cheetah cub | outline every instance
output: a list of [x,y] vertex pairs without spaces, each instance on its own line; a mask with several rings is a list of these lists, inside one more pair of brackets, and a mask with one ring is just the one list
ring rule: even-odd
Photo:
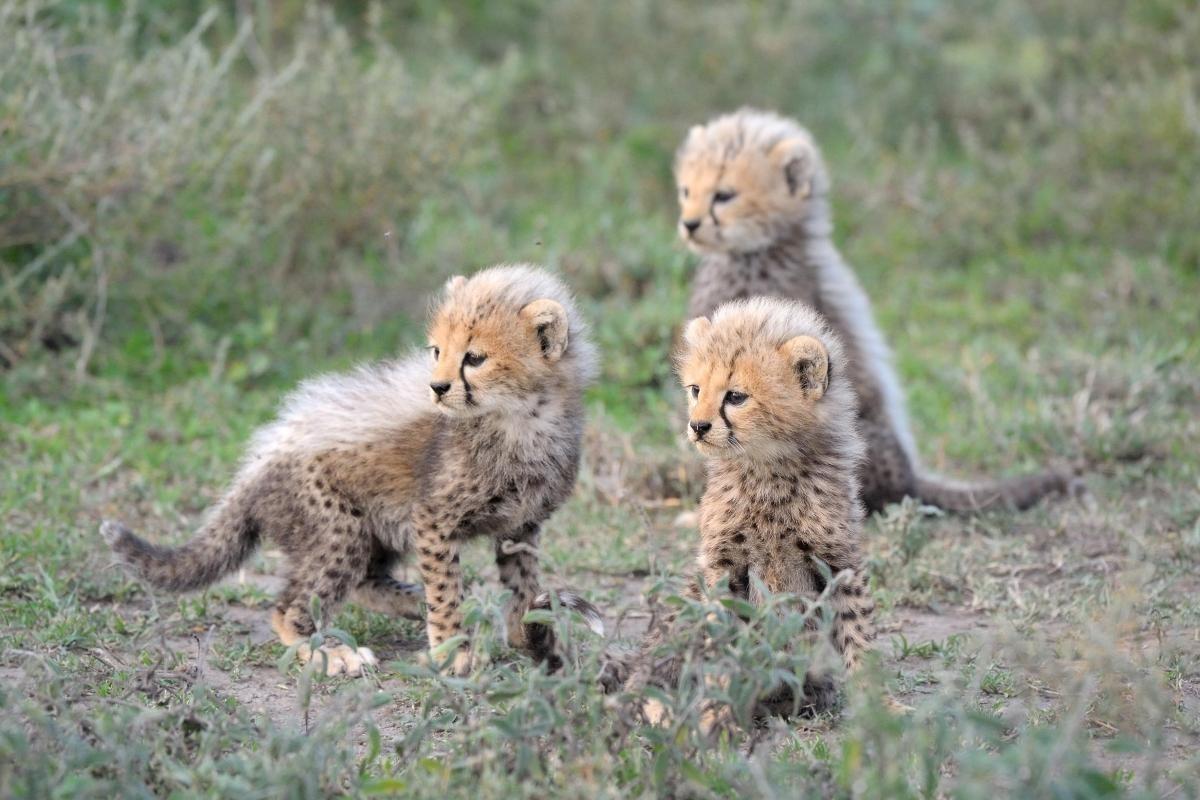
[[[153,586],[176,592],[206,587],[241,564],[264,538],[276,542],[288,557],[288,581],[272,614],[272,626],[285,646],[303,642],[316,630],[309,603],[314,595],[329,614],[347,597],[374,610],[418,618],[425,600],[430,649],[463,633],[461,543],[471,536],[492,536],[501,582],[513,593],[506,613],[509,643],[553,660],[553,637],[546,626],[521,624],[526,610],[550,602],[540,590],[537,547],[540,526],[571,492],[578,467],[584,414],[582,392],[596,372],[596,355],[567,288],[550,274],[529,266],[500,266],[450,280],[431,317],[428,352],[418,351],[402,359],[308,381],[285,400],[278,419],[257,431],[232,485],[193,540],[174,550],[150,544],[115,522],[104,522],[102,533],[120,559]],[[326,672],[356,674],[376,659],[368,648],[323,645]],[[392,568],[414,549],[425,590],[393,580]],[[580,610],[596,628],[600,614],[579,597],[561,592],[561,604]],[[450,668],[459,675],[471,670],[469,644],[448,655]],[[299,655],[306,660],[314,655],[302,644]]]
[[946,510],[969,512],[998,506],[1029,507],[1047,494],[1072,488],[1070,476],[1054,470],[1005,480],[957,482],[929,474],[918,466],[916,449],[888,347],[876,325],[865,292],[833,242],[829,176],[812,135],[795,122],[771,113],[745,109],[693,127],[676,153],[675,168],[680,203],[679,235],[702,259],[695,278],[690,305],[691,316],[705,316],[727,301],[756,296],[775,296],[804,302],[823,316],[842,341],[847,358],[841,368],[859,399],[858,420],[868,451],[860,473],[862,500],[872,512],[909,495]]
[[749,594],[752,574],[770,591],[816,597],[826,585],[817,558],[835,574],[846,572],[831,593],[834,643],[849,670],[855,670],[874,636],[870,622],[873,606],[866,589],[861,541],[863,516],[856,473],[864,448],[855,426],[856,396],[840,368],[844,363],[843,346],[818,315],[799,304],[765,297],[721,306],[711,318],[693,318],[685,332],[679,372],[689,400],[688,438],[706,459],[707,485],[699,507],[700,544],[697,561],[701,578],[709,588],[725,577],[732,591]]
[[[856,472],[865,449],[855,427],[855,396],[844,370],[843,346],[817,314],[801,304],[769,297],[722,305],[711,318],[693,318],[684,334],[678,370],[689,400],[688,437],[706,460],[707,485],[699,507],[699,576],[709,590],[725,578],[732,593],[755,601],[753,575],[768,591],[816,598],[827,588],[819,560],[839,577],[829,597],[833,613],[832,640],[849,670],[856,670],[874,635],[870,620],[874,606],[866,590],[861,542],[862,516]],[[671,687],[678,682],[683,664],[677,656],[657,658],[654,653],[675,621],[670,617],[648,633],[639,653],[610,659],[600,679],[607,692],[622,684],[637,699],[647,684]],[[802,700],[793,705],[790,697],[762,698],[760,710],[795,708],[821,710],[832,705],[837,692],[826,675],[809,675]],[[640,717],[657,724],[666,711],[655,701],[640,701]],[[708,730],[723,714],[708,711],[700,722]],[[694,600],[703,595],[695,581],[684,592]]]

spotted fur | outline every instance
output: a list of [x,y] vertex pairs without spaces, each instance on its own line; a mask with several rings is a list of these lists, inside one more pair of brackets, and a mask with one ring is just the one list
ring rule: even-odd
[[[866,587],[861,539],[863,515],[856,474],[865,449],[856,429],[854,392],[844,368],[843,345],[818,315],[798,303],[770,297],[722,305],[711,318],[695,318],[687,327],[678,370],[689,401],[688,437],[706,459],[707,485],[699,510],[700,540],[697,562],[700,577],[709,589],[725,581],[732,592],[759,602],[753,587],[759,582],[772,593],[790,593],[814,599],[828,587],[821,564],[839,577],[830,591],[833,642],[851,671],[857,668],[874,635],[871,620],[873,605]],[[649,681],[670,683],[679,667],[652,663],[644,658],[629,679],[633,690]],[[827,705],[831,697],[827,683],[811,679],[803,705]],[[687,593],[700,598],[698,584]],[[653,646],[659,634],[654,632],[647,646]]]
[[[461,543],[472,536],[492,536],[501,582],[513,593],[507,612],[509,641],[520,648],[536,637],[537,657],[550,657],[554,642],[550,631],[528,629],[521,620],[541,594],[537,548],[541,525],[569,495],[577,473],[583,424],[582,392],[596,373],[596,355],[567,288],[550,274],[529,266],[502,266],[451,280],[431,313],[428,351],[307,382],[286,399],[277,420],[257,432],[233,484],[193,540],[174,550],[150,544],[115,522],[101,528],[116,554],[154,587],[181,592],[206,586],[244,562],[263,538],[276,542],[288,557],[288,582],[278,600],[272,623],[285,644],[299,642],[315,631],[309,608],[314,594],[329,613],[350,596],[368,607],[418,618],[424,600],[431,649],[463,633]],[[414,551],[424,590],[393,580],[393,566]],[[348,659],[341,651],[330,655],[330,670],[356,671],[368,658]],[[454,672],[467,672],[472,661],[466,644],[447,656]],[[562,605],[596,613],[581,597],[562,595]]]
[[681,211],[678,231],[688,246],[703,257],[692,288],[690,315],[708,315],[724,302],[761,295],[800,300],[820,313],[842,340],[848,357],[843,367],[859,398],[859,424],[869,452],[860,474],[863,501],[871,511],[909,495],[951,511],[972,511],[999,506],[1027,508],[1047,494],[1068,489],[1069,475],[1054,470],[1007,480],[957,482],[933,475],[919,467],[916,448],[889,349],[873,318],[867,295],[832,241],[829,177],[817,145],[809,133],[795,122],[775,114],[745,109],[692,128],[676,155],[675,167]]

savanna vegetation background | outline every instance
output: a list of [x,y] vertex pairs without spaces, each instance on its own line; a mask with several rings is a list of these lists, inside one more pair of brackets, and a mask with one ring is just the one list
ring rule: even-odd
[[[0,0],[0,795],[20,797],[405,795],[447,797],[1196,797],[1200,791],[1200,67],[1200,7],[1189,0],[948,0],[701,3],[645,0],[306,2],[291,0],[154,3]],[[872,519],[867,528],[882,659],[835,715],[752,726],[746,689],[802,670],[810,653],[781,651],[802,614],[764,614],[754,629],[695,612],[736,682],[663,695],[675,721],[664,729],[630,725],[594,686],[602,648],[632,641],[686,572],[695,533],[671,524],[701,490],[696,464],[675,435],[680,404],[667,351],[683,312],[693,258],[675,242],[671,154],[689,125],[747,103],[796,115],[822,142],[833,176],[837,240],[864,283],[896,352],[925,462],[952,474],[1014,473],[1048,460],[1081,467],[1089,493],[1024,512],[946,518],[909,504]],[[230,476],[248,436],[297,380],[416,344],[428,295],[449,275],[515,259],[554,267],[578,290],[604,352],[579,488],[544,534],[547,583],[581,589],[610,614],[610,642],[559,620],[569,667],[550,677],[504,647],[495,626],[501,601],[486,547],[468,553],[475,637],[493,660],[468,681],[441,679],[418,662],[422,627],[348,608],[328,623],[373,646],[385,664],[367,679],[318,680],[282,657],[265,623],[278,557],[268,549],[242,574],[198,596],[159,597],[114,569],[95,532],[101,516],[118,516],[160,541],[182,541]],[[711,744],[696,734],[696,710],[705,691],[733,702],[751,732]],[[901,717],[882,711],[882,687],[915,710]]]

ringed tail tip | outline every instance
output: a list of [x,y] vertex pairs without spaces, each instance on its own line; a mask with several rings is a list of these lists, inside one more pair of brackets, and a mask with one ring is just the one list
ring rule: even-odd
[[101,536],[110,547],[114,547],[121,538],[132,533],[130,529],[120,522],[113,520],[106,519],[101,522],[99,530]]
[[[602,614],[597,607],[575,592],[567,590],[561,590],[555,593],[560,606],[574,611],[580,614],[591,630],[599,636],[603,636],[605,632],[605,627]],[[550,592],[543,592],[534,599],[531,609],[547,610],[552,607]]]

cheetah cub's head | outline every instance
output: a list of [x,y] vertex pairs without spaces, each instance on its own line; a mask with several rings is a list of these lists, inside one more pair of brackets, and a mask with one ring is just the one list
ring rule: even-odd
[[533,266],[496,266],[469,277],[457,276],[448,280],[442,298],[433,311],[427,337],[432,364],[430,390],[433,403],[447,415],[471,415],[495,412],[537,415],[540,407],[561,398],[563,392],[579,393],[595,374],[595,354],[566,285],[550,274]]
[[706,457],[768,459],[794,454],[806,442],[815,443],[822,437],[852,437],[855,408],[853,392],[845,381],[834,379],[842,360],[841,344],[815,312],[800,303],[771,298],[759,298],[722,305],[710,319],[700,316],[687,325],[678,371],[690,405],[686,435]]
[[804,225],[828,229],[827,193],[828,179],[820,153],[811,135],[796,122],[772,113],[744,109],[693,127],[678,150],[674,166],[681,212],[678,227],[680,237],[695,252],[747,253],[762,250]]

